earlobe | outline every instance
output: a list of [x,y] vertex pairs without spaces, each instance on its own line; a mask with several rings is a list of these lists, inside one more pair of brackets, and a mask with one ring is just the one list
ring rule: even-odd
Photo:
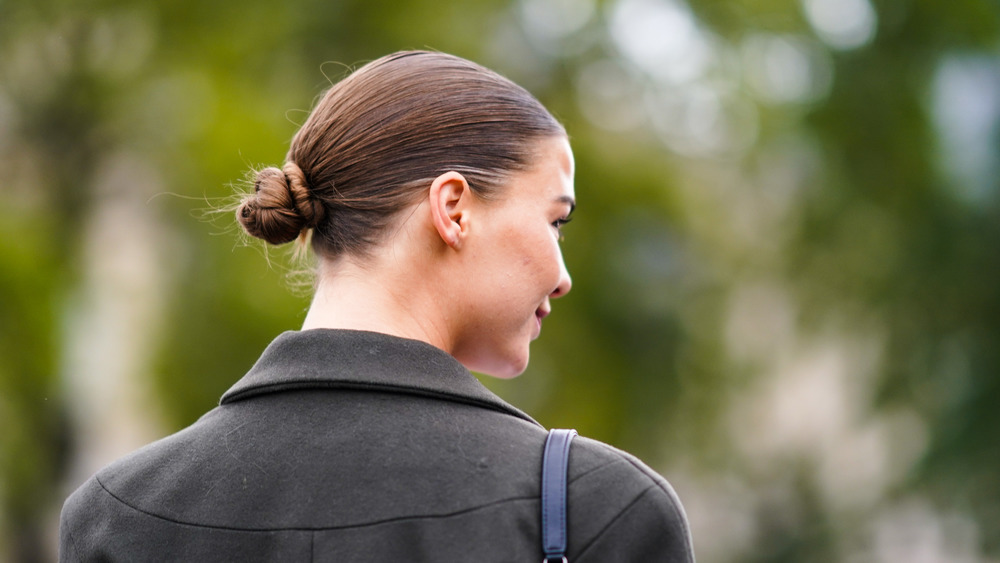
[[429,201],[432,221],[436,231],[444,242],[450,247],[456,250],[460,248],[466,232],[467,216],[467,203],[471,195],[471,190],[465,178],[461,174],[452,171],[439,176],[433,181],[429,190]]

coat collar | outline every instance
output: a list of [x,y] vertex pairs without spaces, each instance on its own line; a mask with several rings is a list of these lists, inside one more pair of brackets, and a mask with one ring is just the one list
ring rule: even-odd
[[360,389],[406,393],[472,404],[506,413],[537,424],[531,417],[501,399],[485,387],[463,366],[449,354],[427,343],[374,332],[346,330],[313,329],[304,331],[289,331],[281,334],[270,344],[250,371],[222,396],[220,404],[226,404],[260,395],[295,389]]

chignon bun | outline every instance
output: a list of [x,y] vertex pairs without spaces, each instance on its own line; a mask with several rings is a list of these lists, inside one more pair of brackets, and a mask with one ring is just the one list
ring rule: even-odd
[[271,244],[278,245],[293,241],[305,230],[315,227],[323,218],[325,211],[323,204],[311,197],[304,173],[294,162],[287,162],[282,169],[268,167],[257,172],[253,194],[248,194],[239,206],[236,213],[237,219],[249,235],[262,239]]

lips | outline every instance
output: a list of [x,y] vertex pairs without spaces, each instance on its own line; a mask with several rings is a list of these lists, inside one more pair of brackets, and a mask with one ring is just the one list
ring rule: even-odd
[[536,324],[537,326],[536,331],[534,337],[537,338],[541,330],[542,320],[549,315],[551,311],[543,306],[539,308],[535,311]]

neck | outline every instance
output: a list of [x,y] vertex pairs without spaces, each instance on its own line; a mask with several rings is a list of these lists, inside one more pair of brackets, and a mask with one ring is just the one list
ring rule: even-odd
[[416,272],[386,266],[378,258],[372,263],[360,264],[356,261],[344,258],[331,263],[324,261],[320,268],[317,289],[302,327],[303,330],[321,328],[364,330],[423,341],[450,353],[453,346],[446,329],[446,320],[441,312],[444,308],[425,290],[422,283],[413,284],[413,280],[427,280]]

